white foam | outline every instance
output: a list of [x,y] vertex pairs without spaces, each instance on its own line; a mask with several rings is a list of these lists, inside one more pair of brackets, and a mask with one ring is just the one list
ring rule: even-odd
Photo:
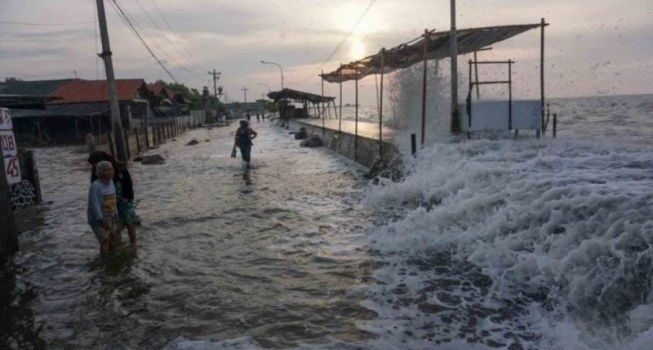
[[[409,279],[397,275],[400,268],[411,269],[415,260],[429,261],[442,254],[450,254],[451,264],[468,264],[491,279],[491,288],[483,295],[461,291],[460,296],[476,295],[478,302],[512,301],[529,304],[516,307],[517,314],[487,328],[478,322],[477,329],[501,328],[490,335],[508,331],[519,334],[519,323],[537,334],[537,339],[519,342],[540,348],[563,349],[595,348],[620,349],[642,341],[637,336],[649,339],[653,325],[651,289],[653,254],[653,153],[647,147],[621,147],[605,144],[543,140],[479,140],[459,143],[435,144],[422,150],[405,180],[399,183],[385,183],[369,192],[369,204],[381,206],[404,206],[403,217],[379,229],[369,239],[390,264],[375,276],[385,285],[370,288],[369,293],[389,293],[402,283],[414,295],[425,294],[430,299],[438,290],[422,291],[438,273],[419,270]],[[441,322],[436,315],[430,315],[415,309],[413,304],[382,303],[372,298],[368,306],[380,313],[380,321],[370,327],[378,327],[384,322],[410,324],[425,325],[430,321]],[[454,323],[450,329],[463,327]]]

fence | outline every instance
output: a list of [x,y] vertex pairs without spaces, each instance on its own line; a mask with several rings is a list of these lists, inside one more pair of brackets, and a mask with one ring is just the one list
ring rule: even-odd
[[[205,116],[195,113],[188,116],[184,116],[160,118],[146,121],[136,121],[131,129],[124,129],[124,135],[127,154],[129,158],[148,149],[158,146],[166,141],[190,130],[201,126]],[[111,133],[106,133],[98,136],[93,149],[98,150],[102,150],[115,156],[116,152],[115,148],[115,144]]]

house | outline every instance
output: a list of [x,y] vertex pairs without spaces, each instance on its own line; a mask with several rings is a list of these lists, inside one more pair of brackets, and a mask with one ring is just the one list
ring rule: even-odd
[[152,92],[153,98],[151,101],[151,105],[155,116],[174,116],[182,114],[188,114],[190,101],[182,94],[172,90],[160,81],[155,82],[157,83],[148,84],[148,88]]
[[[74,79],[70,80],[27,81],[0,83],[0,94],[12,94],[46,96],[54,99],[46,104],[44,109],[20,109],[12,110],[14,129],[18,142],[27,143],[66,143],[82,141],[87,133],[98,135],[111,130],[109,101],[108,96],[108,85],[105,80],[91,80]],[[152,94],[143,79],[121,79],[116,81],[116,85],[123,125],[128,128],[135,122],[147,116],[148,112],[148,100]]]

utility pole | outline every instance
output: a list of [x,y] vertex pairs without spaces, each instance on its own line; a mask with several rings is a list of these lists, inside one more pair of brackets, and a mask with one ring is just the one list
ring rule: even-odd
[[208,73],[208,74],[212,76],[213,80],[214,94],[214,96],[216,100],[218,99],[217,86],[217,82],[220,78],[221,74],[221,72],[216,72],[215,68],[213,71]]
[[247,103],[247,92],[249,89],[245,87],[246,88],[242,88],[242,90],[244,93],[244,103]]
[[451,0],[450,4],[451,16],[451,26],[449,39],[450,43],[451,77],[451,132],[456,133],[460,132],[458,101],[458,82],[457,67],[458,49],[457,40],[456,17],[456,0]]
[[125,144],[124,134],[121,121],[119,104],[112,59],[112,52],[111,52],[104,5],[104,0],[97,0],[98,19],[100,30],[102,48],[103,52],[98,55],[104,60],[110,104],[110,112],[111,116],[113,137],[115,141],[116,149],[118,160],[126,163],[128,160]]

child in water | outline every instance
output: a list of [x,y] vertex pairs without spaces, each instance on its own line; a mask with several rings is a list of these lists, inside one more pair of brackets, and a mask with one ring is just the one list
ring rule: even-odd
[[100,161],[95,165],[97,180],[93,181],[89,189],[87,216],[87,220],[100,244],[100,251],[102,255],[114,249],[117,239],[116,223],[117,219],[116,190],[113,182],[114,170],[112,164],[107,161]]
[[108,153],[100,151],[94,151],[89,156],[88,161],[93,167],[91,178],[91,183],[97,179],[95,172],[96,164],[101,161],[107,161],[112,164],[114,171],[113,181],[116,191],[118,215],[117,237],[119,241],[122,229],[127,228],[131,246],[136,248],[137,242],[135,228],[139,221],[134,202],[134,192],[132,179],[125,163],[120,162]]

